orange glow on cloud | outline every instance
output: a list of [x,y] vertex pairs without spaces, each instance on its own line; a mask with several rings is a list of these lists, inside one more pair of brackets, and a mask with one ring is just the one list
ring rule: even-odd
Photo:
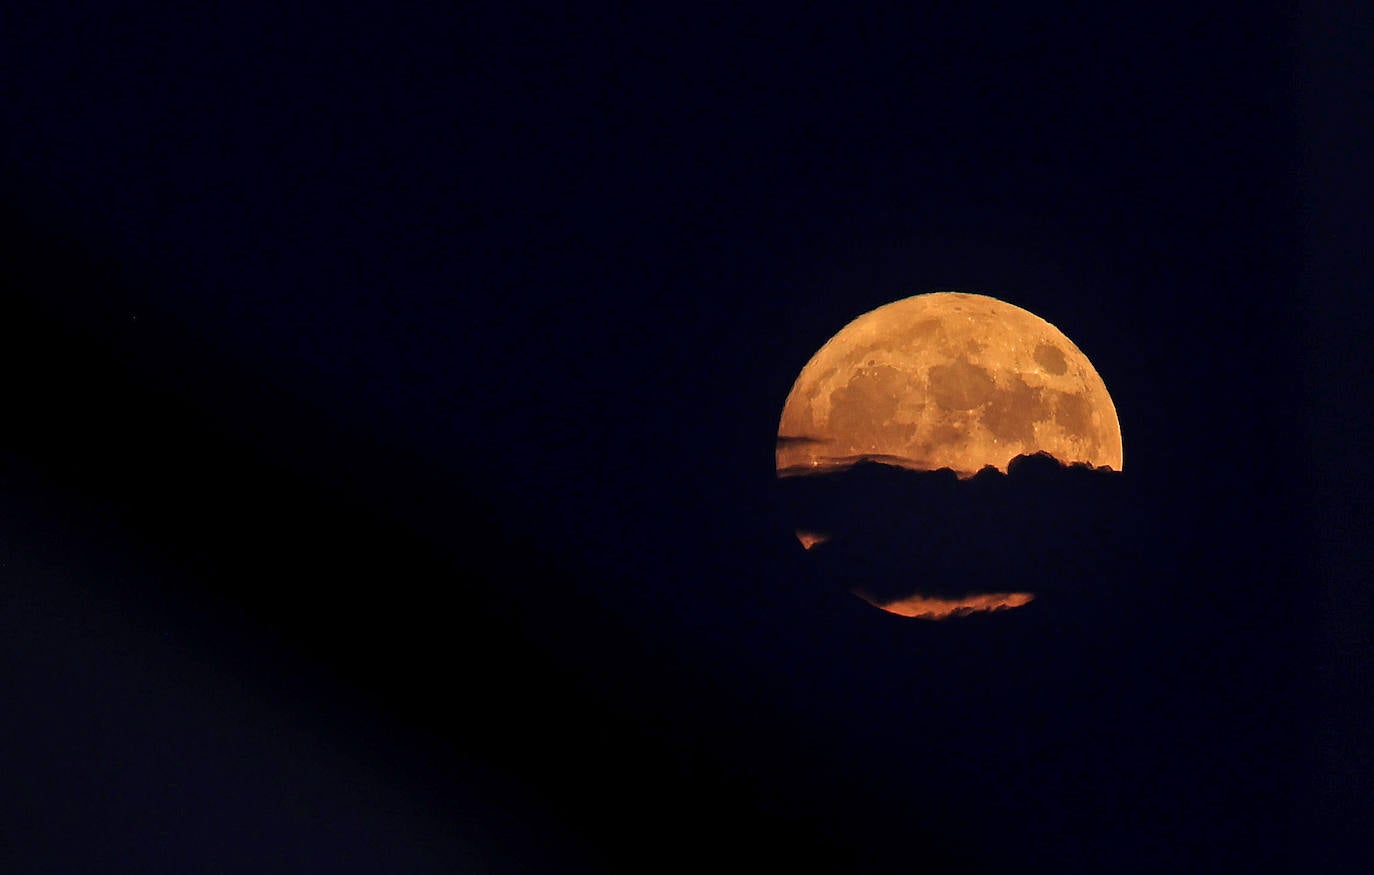
[[805,550],[809,550],[818,544],[822,544],[830,540],[831,535],[827,533],[801,530],[797,530],[796,535]]
[[989,593],[956,598],[913,596],[882,604],[861,593],[856,593],[875,606],[892,613],[907,617],[932,620],[941,620],[973,613],[1006,610],[1026,605],[1035,598],[1032,593]]

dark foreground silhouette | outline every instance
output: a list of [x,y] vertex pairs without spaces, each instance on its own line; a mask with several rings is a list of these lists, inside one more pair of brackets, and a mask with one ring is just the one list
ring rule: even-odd
[[829,580],[881,604],[917,595],[947,599],[1014,592],[1040,595],[1074,589],[1111,575],[1119,563],[1133,560],[1127,536],[1140,507],[1131,507],[1120,473],[1109,470],[1063,465],[1045,453],[1012,459],[1006,474],[990,467],[963,481],[950,470],[919,472],[876,462],[862,462],[843,471],[778,480],[784,514]]

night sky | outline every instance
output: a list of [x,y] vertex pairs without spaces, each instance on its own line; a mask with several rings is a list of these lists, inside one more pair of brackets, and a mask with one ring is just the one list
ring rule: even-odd
[[[1367,872],[1374,792],[1369,333],[1373,310],[1370,17],[1328,4],[950,7],[947,11],[727,5],[355,4],[33,4],[0,17],[3,410],[0,457],[0,870],[23,873],[126,872]],[[773,469],[778,418],[794,377],[819,346],[857,315],[910,294],[944,289],[994,295],[1049,320],[1088,355],[1114,398],[1124,437],[1125,471],[1088,491],[1023,481],[1012,505],[922,493],[903,510],[900,560],[853,543],[823,562],[799,547]],[[846,592],[845,581],[874,568],[1043,594],[1017,610],[933,623],[886,615]]]

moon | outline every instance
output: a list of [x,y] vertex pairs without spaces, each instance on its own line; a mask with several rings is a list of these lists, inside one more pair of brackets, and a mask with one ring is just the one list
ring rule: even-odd
[[[920,471],[949,469],[964,480],[991,466],[1005,473],[1015,457],[1045,452],[1064,464],[1123,470],[1122,436],[1115,407],[1103,380],[1085,354],[1058,328],[1031,312],[989,296],[949,291],[911,296],[860,315],[834,335],[803,367],[786,400],[777,431],[776,471],[779,478],[838,472],[866,459]],[[936,620],[1020,607],[1034,600],[1033,592],[977,593],[958,598],[921,594],[884,602],[857,588],[855,594],[885,611],[907,617]],[[830,533],[798,529],[796,536],[807,551],[829,543]]]
[[988,465],[1003,471],[1017,455],[1046,452],[1063,463],[1123,469],[1123,446],[1118,417],[1106,385],[1085,354],[1055,326],[1028,311],[990,296],[940,291],[908,297],[867,312],[843,327],[805,365],[788,395],[779,424],[776,465],[779,476],[826,472],[867,458],[917,470],[951,469],[965,479]]

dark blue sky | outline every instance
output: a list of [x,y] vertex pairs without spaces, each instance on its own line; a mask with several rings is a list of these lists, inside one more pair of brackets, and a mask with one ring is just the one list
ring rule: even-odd
[[[1365,424],[1368,126],[1355,15],[1317,6],[1298,16],[1277,6],[908,11],[718,6],[564,9],[360,4],[339,7],[56,5],[5,14],[1,166],[6,224],[5,628],[16,703],[4,727],[15,870],[464,871],[480,859],[493,871],[636,871],[795,862],[805,871],[1130,871],[1340,871],[1357,860],[1370,749]],[[780,518],[771,467],[776,420],[793,378],[817,347],[854,316],[901,296],[949,288],[995,295],[1048,319],[1086,352],[1114,395],[1128,470],[1098,589],[959,626],[896,622],[837,590],[802,559]],[[968,534],[969,548],[1017,566],[1015,519]],[[1084,547],[1083,508],[1046,502],[1070,549]]]

